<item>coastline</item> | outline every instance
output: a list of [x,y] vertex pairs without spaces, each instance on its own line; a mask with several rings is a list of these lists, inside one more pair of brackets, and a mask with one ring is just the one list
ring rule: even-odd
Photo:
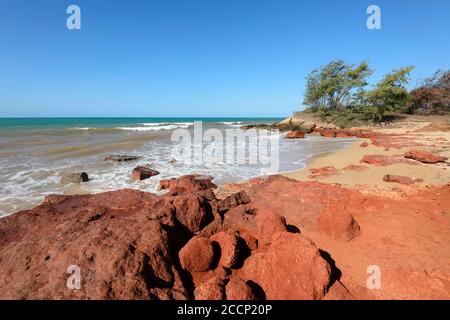
[[[322,299],[329,300],[402,299],[450,299],[450,250],[444,250],[450,242],[450,177],[447,159],[450,155],[450,131],[437,129],[422,130],[430,125],[425,122],[412,127],[406,123],[400,127],[371,130],[357,128],[345,130],[329,128],[315,130],[319,135],[357,139],[345,148],[313,156],[303,169],[281,174],[259,177],[217,188],[211,177],[190,175],[161,180],[160,187],[169,191],[159,195],[146,191],[126,189],[86,195],[54,195],[46,197],[41,205],[0,219],[0,269],[7,271],[0,275],[0,297],[10,299],[139,299],[151,297],[159,299]],[[91,281],[84,282],[82,291],[72,291],[65,287],[67,265],[75,264],[83,270],[89,270]],[[381,286],[374,290],[367,285],[369,267],[376,267],[382,274]],[[141,271],[147,264],[154,273],[149,275]],[[388,182],[384,180],[386,174],[397,178]],[[214,253],[214,243],[220,247],[219,253]],[[258,289],[251,287],[248,283],[257,283]],[[421,151],[408,156],[414,148]],[[57,277],[46,276],[56,271]],[[13,269],[7,261],[15,261]],[[39,283],[39,291],[34,287],[34,283]],[[237,291],[246,295],[232,295]]]

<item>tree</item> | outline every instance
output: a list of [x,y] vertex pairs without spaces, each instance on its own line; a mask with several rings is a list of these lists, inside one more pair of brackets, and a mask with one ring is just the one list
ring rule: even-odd
[[388,74],[377,84],[373,90],[367,92],[367,99],[368,105],[365,109],[365,112],[369,114],[374,121],[381,122],[387,112],[399,111],[403,109],[408,101],[409,95],[408,91],[406,87],[410,79],[410,73],[414,68],[412,65],[398,70],[395,70]]
[[409,113],[414,113],[420,110],[429,113],[446,112],[450,111],[450,70],[437,70],[433,76],[425,80],[422,86],[411,91],[411,97],[406,110]]
[[357,99],[357,92],[360,92],[367,84],[366,79],[373,73],[367,62],[363,61],[359,65],[347,64],[342,59],[337,59],[318,69],[313,70],[306,78],[306,90],[304,99],[304,103],[309,106],[314,112],[321,108],[330,109],[352,106]]

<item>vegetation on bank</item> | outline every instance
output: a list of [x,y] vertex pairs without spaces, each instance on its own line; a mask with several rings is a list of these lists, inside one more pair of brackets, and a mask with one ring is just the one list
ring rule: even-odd
[[436,114],[450,111],[450,71],[439,70],[430,78],[425,80],[421,86],[409,92],[407,86],[410,80],[410,74],[414,67],[408,66],[392,71],[384,76],[379,82],[369,88],[368,79],[374,72],[366,61],[356,64],[349,64],[341,59],[337,59],[311,72],[306,78],[306,87],[304,99],[304,104],[309,107],[304,111],[315,114],[324,121],[332,123],[342,127],[371,123],[381,123],[401,114],[408,113]]

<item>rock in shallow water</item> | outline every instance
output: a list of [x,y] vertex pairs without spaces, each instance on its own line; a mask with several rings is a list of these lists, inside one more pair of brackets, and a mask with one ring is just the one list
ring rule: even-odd
[[132,179],[136,181],[139,181],[147,179],[153,176],[159,175],[161,173],[156,170],[154,170],[150,168],[147,166],[138,166],[132,170]]
[[89,177],[87,173],[85,172],[81,172],[77,173],[73,173],[67,174],[62,176],[60,182],[62,183],[61,184],[80,183],[89,181]]
[[120,162],[124,162],[138,160],[142,158],[143,157],[138,156],[122,155],[111,155],[104,158],[104,161]]

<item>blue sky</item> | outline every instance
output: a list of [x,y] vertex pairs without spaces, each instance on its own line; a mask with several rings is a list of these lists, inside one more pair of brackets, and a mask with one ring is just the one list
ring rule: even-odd
[[[407,65],[415,65],[411,87],[440,68],[450,68],[450,0],[398,0],[381,1],[348,0],[344,1],[256,0],[88,0],[0,0],[0,117],[71,117],[88,116],[196,117],[285,116],[302,107],[305,77],[309,71],[336,58],[341,58],[354,63],[367,59],[376,71],[371,79],[373,83],[391,69]],[[82,30],[71,31],[66,28],[66,7],[71,4],[79,4],[82,14]],[[378,4],[382,11],[382,30],[367,30],[366,25],[366,10],[369,4]]]

